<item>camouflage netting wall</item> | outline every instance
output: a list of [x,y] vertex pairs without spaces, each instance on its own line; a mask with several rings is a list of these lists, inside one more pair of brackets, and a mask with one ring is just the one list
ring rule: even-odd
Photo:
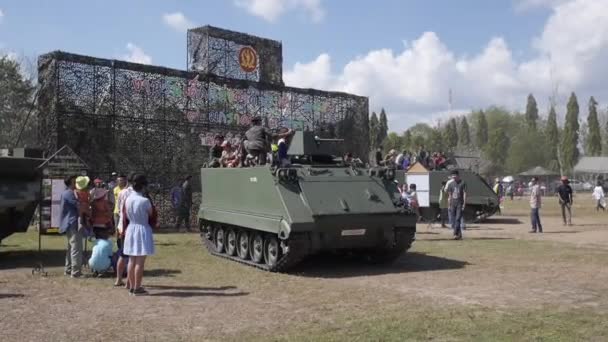
[[[317,132],[320,136],[345,138],[351,152],[366,158],[368,149],[368,98],[342,93],[285,87],[274,81],[272,72],[260,71],[258,77],[272,82],[239,79],[235,72],[227,73],[231,78],[208,73],[178,70],[89,57],[61,52],[53,52],[39,57],[39,81],[42,88],[39,97],[39,133],[42,146],[49,154],[67,144],[90,166],[92,176],[107,177],[112,171],[145,173],[155,186],[155,201],[161,208],[163,224],[168,220],[168,191],[177,177],[192,174],[195,192],[199,187],[197,176],[201,167],[207,160],[214,135],[220,132],[236,143],[248,127],[252,118],[257,115],[264,117],[265,123],[269,128],[286,127]],[[195,194],[194,213],[199,205]]]

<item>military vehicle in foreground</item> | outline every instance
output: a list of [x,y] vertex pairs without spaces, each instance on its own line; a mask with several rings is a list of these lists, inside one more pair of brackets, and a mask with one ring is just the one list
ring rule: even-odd
[[354,252],[376,262],[391,262],[408,250],[415,238],[416,218],[414,214],[399,206],[399,193],[394,180],[395,171],[387,168],[366,169],[347,164],[338,158],[341,139],[321,139],[308,132],[297,132],[291,137],[288,152],[292,162],[289,167],[201,168],[202,198],[198,215],[203,243],[212,255],[223,257],[268,271],[287,271],[308,256],[323,251]]
[[[465,209],[463,213],[465,222],[479,222],[493,215],[498,211],[500,203],[497,195],[489,184],[478,174],[472,171],[464,169],[458,169],[460,178],[466,182],[467,186],[467,197]],[[440,171],[429,171],[429,183],[430,195],[429,193],[430,206],[425,208],[420,208],[421,215],[425,222],[431,222],[436,221],[440,213],[439,202],[439,197],[442,181],[447,181],[450,176],[451,170],[442,170]],[[397,178],[400,183],[406,182],[406,171],[397,170]]]
[[[29,226],[38,204],[40,200],[42,174],[37,167],[45,161],[42,159],[25,157],[22,152],[21,156],[4,156],[0,157],[0,241],[16,232],[25,232]],[[23,148],[18,150],[23,152]]]

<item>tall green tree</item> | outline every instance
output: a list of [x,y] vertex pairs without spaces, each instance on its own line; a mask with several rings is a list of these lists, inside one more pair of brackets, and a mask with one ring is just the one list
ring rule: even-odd
[[589,112],[587,120],[588,133],[586,141],[586,154],[592,156],[598,156],[601,154],[602,144],[599,121],[597,111],[597,103],[593,96],[589,100],[588,108]]
[[562,165],[565,171],[568,172],[572,170],[579,157],[578,143],[579,141],[579,128],[580,128],[578,119],[579,113],[579,107],[576,95],[572,92],[567,105],[567,111],[564,128],[563,139],[562,137],[561,155]]
[[[28,114],[32,108],[32,99],[34,91],[34,87],[31,81],[24,77],[20,70],[20,63],[3,55],[0,59],[0,148],[8,148],[28,146],[34,145],[36,141],[35,122],[33,116],[26,121]],[[23,128],[23,132],[19,145],[21,146],[15,146],[18,137]]]
[[373,111],[369,122],[369,130],[370,146],[373,150],[379,146],[378,142],[379,128],[379,122],[377,114]]
[[511,138],[508,154],[506,161],[506,171],[516,174],[537,166],[544,166],[553,169],[552,165],[549,165],[548,160],[552,157],[546,152],[548,143],[543,133],[536,131],[523,130],[519,129]]
[[448,147],[450,148],[454,148],[457,146],[458,142],[458,130],[456,120],[455,118],[451,118],[446,126],[445,131],[445,141]]
[[505,162],[507,158],[507,153],[509,149],[509,139],[506,133],[506,130],[502,127],[498,127],[490,132],[488,137],[488,141],[484,149],[485,156],[492,164],[494,172],[499,172],[504,170]]
[[470,140],[470,130],[468,122],[466,116],[463,116],[460,122],[460,128],[458,133],[459,141],[460,145],[465,146],[466,146],[470,145],[471,141]]
[[486,116],[483,110],[481,111],[480,111],[477,117],[476,134],[476,142],[477,146],[481,149],[487,144],[488,140],[488,125],[487,121]]
[[[548,117],[546,126],[545,135],[547,143],[547,148],[549,152],[549,162],[557,166],[559,162],[558,159],[557,149],[559,148],[559,132],[557,122],[555,107],[551,105]],[[553,168],[556,170],[558,168]]]
[[378,141],[378,143],[381,144],[387,138],[388,134],[388,124],[387,115],[384,108],[382,108],[379,117]]
[[408,150],[412,150],[412,135],[409,129],[404,132],[401,141],[402,139],[402,149]]
[[533,95],[529,94],[527,99],[527,103],[525,116],[528,127],[532,129],[532,130],[536,130],[536,126],[538,118],[539,118],[538,111],[537,103]]
[[392,132],[388,134],[386,139],[384,140],[383,147],[386,151],[391,151],[389,150],[394,149],[398,151],[401,151],[402,147],[402,139],[397,133],[393,132]]

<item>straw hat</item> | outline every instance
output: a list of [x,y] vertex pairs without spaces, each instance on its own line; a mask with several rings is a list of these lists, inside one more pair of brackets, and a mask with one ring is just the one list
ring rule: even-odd
[[90,178],[86,176],[80,176],[76,178],[76,189],[81,190],[85,189],[87,188],[90,181]]

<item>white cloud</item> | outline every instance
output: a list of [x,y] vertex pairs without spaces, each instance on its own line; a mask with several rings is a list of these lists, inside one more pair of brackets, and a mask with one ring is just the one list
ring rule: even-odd
[[196,25],[192,21],[187,18],[183,13],[179,12],[173,13],[167,13],[163,14],[162,19],[164,23],[173,29],[180,32],[186,32],[190,28],[194,27]]
[[556,6],[569,1],[570,0],[514,0],[515,6],[516,11],[525,11],[537,8],[552,8]]
[[324,53],[310,63],[298,63],[286,72],[285,79],[287,85],[346,91],[370,97],[370,110],[378,110],[382,105],[387,109],[392,130],[400,131],[418,122],[434,120],[445,114],[448,107],[448,92],[453,89],[453,108],[472,109],[496,104],[515,110],[524,110],[526,94],[533,92],[543,113],[555,86],[559,85],[559,105],[564,105],[571,90],[576,91],[581,109],[581,116],[585,115],[586,100],[593,94],[599,101],[608,101],[608,89],[602,85],[608,75],[608,1],[588,0],[572,0],[554,6],[540,36],[530,40],[535,57],[519,62],[513,58],[513,53],[504,39],[500,37],[492,38],[482,51],[469,57],[458,57],[432,32],[426,32],[398,52],[388,49],[373,50],[348,62],[341,71],[332,71],[330,55]]
[[299,10],[304,10],[314,22],[319,22],[325,17],[325,11],[320,0],[234,0],[235,5],[246,10],[253,15],[260,17],[270,22],[274,22],[283,14],[288,11]]
[[2,22],[4,15],[4,13],[2,9],[0,9],[0,23]]
[[121,56],[121,58],[129,62],[144,64],[152,64],[152,58],[143,51],[143,49],[134,44],[129,42],[126,46],[128,53]]

